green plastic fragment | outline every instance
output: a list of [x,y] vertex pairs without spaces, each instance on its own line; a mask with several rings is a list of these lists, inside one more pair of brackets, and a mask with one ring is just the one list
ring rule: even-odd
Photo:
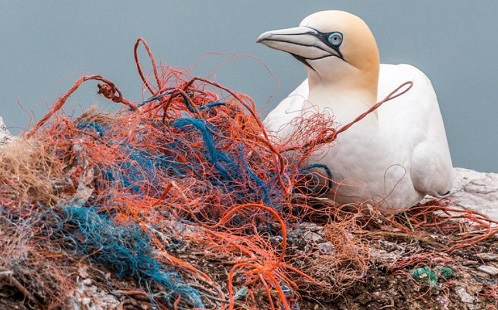
[[420,267],[415,269],[412,275],[412,276],[415,280],[423,282],[429,285],[437,285],[437,281],[435,272],[429,267],[427,266],[423,266],[425,267]]
[[447,279],[452,278],[453,270],[449,267],[437,267],[436,272],[427,266],[416,268],[413,272],[412,277],[416,280],[432,286],[437,285],[438,283],[438,278]]
[[450,279],[448,278],[452,277],[453,271],[451,268],[447,267],[442,267],[438,269],[438,272],[441,277],[445,279]]

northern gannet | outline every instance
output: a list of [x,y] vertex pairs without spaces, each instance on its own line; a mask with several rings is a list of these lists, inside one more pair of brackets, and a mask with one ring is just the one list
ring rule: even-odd
[[339,203],[368,202],[378,206],[381,210],[399,212],[419,203],[427,194],[438,197],[448,194],[452,188],[454,173],[445,131],[435,92],[429,79],[418,69],[410,65],[380,65],[379,53],[375,39],[366,23],[355,15],[341,11],[321,11],[306,17],[298,27],[265,32],[256,41],[269,47],[289,53],[304,64],[309,77],[270,113],[264,121],[267,130],[275,133],[281,138],[289,138],[293,131],[296,118],[305,118],[316,112],[331,114],[337,124],[344,125],[355,119],[406,81],[413,81],[413,86],[408,92],[386,103],[338,136],[336,140],[310,156],[309,162],[326,164],[333,172],[334,186],[326,195]]

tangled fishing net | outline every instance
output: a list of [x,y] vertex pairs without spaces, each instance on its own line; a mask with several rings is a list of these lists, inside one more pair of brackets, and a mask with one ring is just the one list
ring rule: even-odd
[[[327,167],[311,163],[305,167],[306,159],[319,145],[332,142],[336,136],[366,115],[369,111],[347,126],[336,128],[331,118],[319,114],[298,126],[291,142],[276,143],[268,136],[256,111],[255,104],[249,96],[233,91],[207,79],[189,76],[187,72],[156,64],[146,43],[140,38],[135,47],[136,65],[148,96],[140,103],[129,102],[111,81],[97,75],[82,77],[23,138],[6,145],[0,153],[0,251],[0,277],[9,277],[30,303],[52,308],[63,305],[75,289],[77,274],[81,275],[84,262],[90,262],[95,270],[105,270],[114,279],[134,279],[140,290],[119,290],[120,295],[146,299],[153,307],[171,309],[300,309],[301,295],[320,290],[323,295],[336,296],[364,277],[368,271],[372,257],[368,230],[385,231],[384,226],[395,227],[400,235],[411,236],[413,231],[398,218],[387,218],[365,204],[338,206],[317,196],[326,188],[333,187],[333,177]],[[83,82],[99,80],[99,94],[123,106],[119,112],[112,113],[91,109],[75,118],[62,113],[63,104]],[[453,216],[434,215],[433,211],[449,211],[444,202],[435,201],[408,214],[411,226],[451,232],[460,229]],[[327,245],[317,251],[298,242],[307,237],[300,234],[304,220],[326,223],[320,235]],[[137,51],[140,43],[144,44],[152,62],[153,83],[143,73]],[[465,239],[470,245],[496,233],[485,218],[479,218],[482,227],[489,228],[485,233]],[[420,255],[404,261],[393,262],[393,269],[425,263],[428,256]],[[318,169],[330,180],[323,186],[308,169]],[[477,215],[453,210],[467,219]],[[395,97],[397,90],[371,110]],[[452,247],[466,245],[460,242]]]

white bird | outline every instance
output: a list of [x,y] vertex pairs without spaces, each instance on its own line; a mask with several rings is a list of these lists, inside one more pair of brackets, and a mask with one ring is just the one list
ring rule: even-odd
[[291,137],[297,119],[307,118],[314,113],[329,113],[339,126],[347,124],[366,111],[406,81],[413,81],[413,86],[408,92],[384,104],[338,136],[334,142],[311,155],[308,162],[326,164],[333,173],[334,186],[326,195],[339,203],[368,202],[387,212],[397,212],[405,210],[421,201],[427,194],[438,197],[448,194],[452,188],[454,173],[445,131],[435,92],[429,79],[418,69],[409,65],[380,65],[379,53],[375,39],[366,23],[355,15],[340,11],[322,11],[306,17],[298,27],[265,32],[256,41],[269,47],[289,53],[304,64],[309,77],[270,113],[264,122],[267,129],[283,139]]

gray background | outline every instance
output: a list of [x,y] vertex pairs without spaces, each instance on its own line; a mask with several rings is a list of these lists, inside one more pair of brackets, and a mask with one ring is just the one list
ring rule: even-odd
[[[383,63],[409,63],[418,67],[430,77],[438,95],[455,166],[498,172],[497,152],[498,148],[497,122],[498,112],[498,23],[496,17],[498,10],[498,0],[481,1],[407,1],[287,1],[113,1],[0,1],[0,113],[10,130],[16,134],[26,129],[45,114],[53,101],[68,89],[80,75],[92,73],[100,74],[116,83],[130,101],[142,99],[141,87],[133,60],[133,46],[136,38],[142,36],[149,42],[157,59],[168,65],[189,67],[201,56],[206,56],[193,68],[193,74],[203,76],[215,72],[212,78],[233,89],[248,93],[255,99],[263,116],[306,77],[302,65],[289,56],[255,43],[257,36],[264,31],[295,26],[306,16],[316,11],[328,9],[343,9],[359,15],[369,24],[377,39]],[[95,95],[96,85],[90,82],[70,99],[64,111],[76,115],[91,104],[98,104],[101,108],[110,109],[113,105]],[[231,59],[230,53],[251,55],[261,60],[279,80],[279,85],[263,65],[253,58],[245,57],[227,65],[217,66]],[[218,55],[205,55],[209,52],[222,53]]]

